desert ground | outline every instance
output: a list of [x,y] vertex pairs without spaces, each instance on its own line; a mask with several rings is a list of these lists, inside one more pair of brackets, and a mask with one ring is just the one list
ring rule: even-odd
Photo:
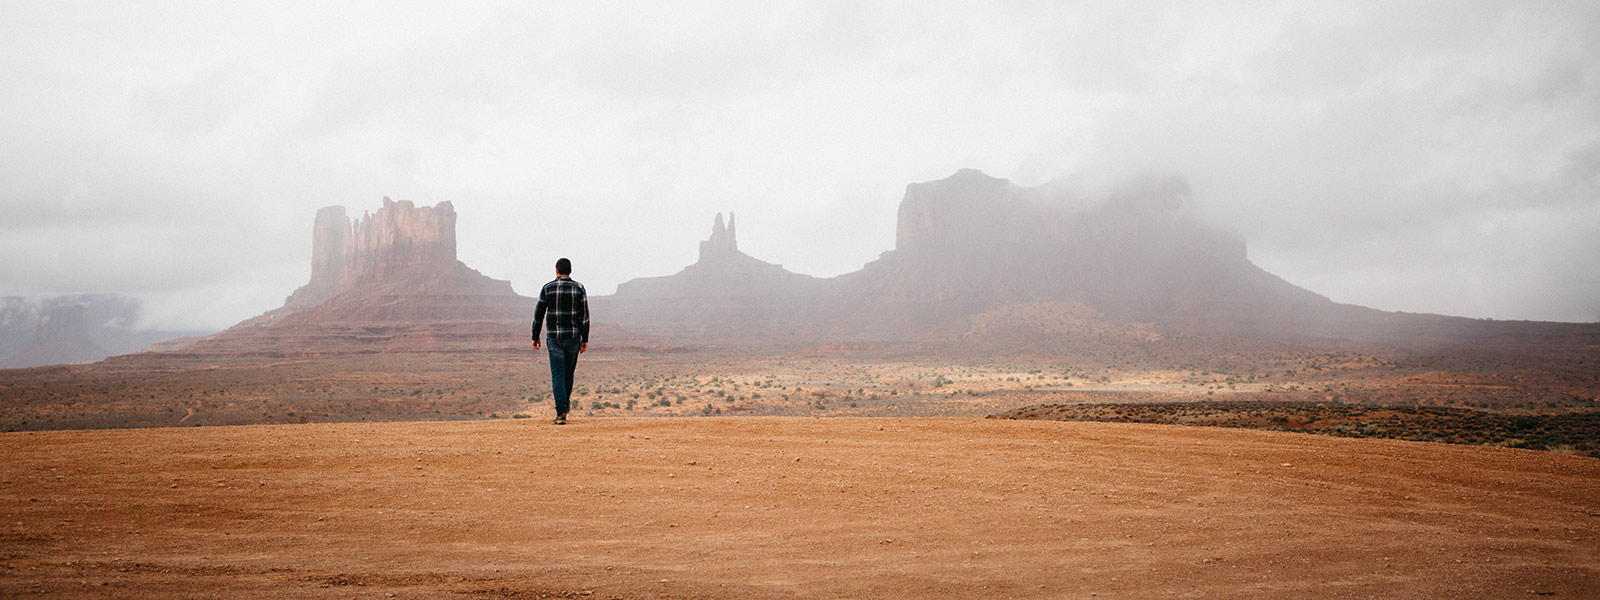
[[[1193,345],[1191,349],[1169,345],[1076,348],[1064,353],[963,355],[919,348],[848,346],[777,352],[719,349],[624,351],[597,345],[581,359],[573,409],[581,417],[700,416],[980,417],[1026,407],[1053,404],[1214,401],[1275,401],[1467,409],[1505,414],[1600,412],[1600,348],[1554,355],[1478,352],[1403,353],[1365,349]],[[550,413],[549,373],[544,354],[527,349],[490,352],[402,352],[310,357],[284,356],[206,357],[160,354],[133,355],[98,363],[0,370],[0,431],[298,423],[500,419]],[[1600,447],[1584,447],[1577,452],[1600,452]]]
[[24,431],[0,434],[0,597],[236,598],[937,598],[1376,597],[1421,598],[1597,597],[1600,586],[1600,460],[1552,452],[1206,427],[958,418],[720,417],[579,418],[562,428],[540,419],[489,419],[466,422],[329,423],[85,431]]

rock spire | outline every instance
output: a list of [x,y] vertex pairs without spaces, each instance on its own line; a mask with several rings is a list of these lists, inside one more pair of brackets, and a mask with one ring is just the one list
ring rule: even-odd
[[730,212],[725,225],[721,212],[717,214],[715,218],[710,238],[700,243],[700,260],[731,257],[739,254],[737,245],[734,213]]

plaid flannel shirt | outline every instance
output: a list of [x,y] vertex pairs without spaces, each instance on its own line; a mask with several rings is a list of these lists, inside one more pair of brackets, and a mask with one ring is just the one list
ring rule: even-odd
[[544,322],[549,321],[549,337],[556,339],[579,338],[583,344],[588,342],[590,323],[586,292],[583,286],[569,277],[560,277],[544,285],[540,292],[532,328],[532,339],[537,340]]

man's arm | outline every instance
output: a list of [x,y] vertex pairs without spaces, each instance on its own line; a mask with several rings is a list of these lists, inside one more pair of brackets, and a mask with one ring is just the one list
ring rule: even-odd
[[580,354],[586,350],[589,337],[590,327],[590,315],[587,302],[586,291],[580,291],[578,304],[578,308],[580,315]]
[[539,336],[544,318],[547,308],[542,292],[536,306],[535,315],[532,325],[532,348],[536,350],[540,348],[540,343]]

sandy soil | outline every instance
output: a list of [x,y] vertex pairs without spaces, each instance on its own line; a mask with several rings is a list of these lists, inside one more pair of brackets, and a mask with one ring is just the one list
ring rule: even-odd
[[445,423],[334,424],[8,433],[0,442],[0,597],[295,597],[664,598],[1452,597],[1600,597],[1600,460],[1544,452],[1224,429],[1100,423],[945,419],[730,418],[583,419],[561,428],[531,419]]

